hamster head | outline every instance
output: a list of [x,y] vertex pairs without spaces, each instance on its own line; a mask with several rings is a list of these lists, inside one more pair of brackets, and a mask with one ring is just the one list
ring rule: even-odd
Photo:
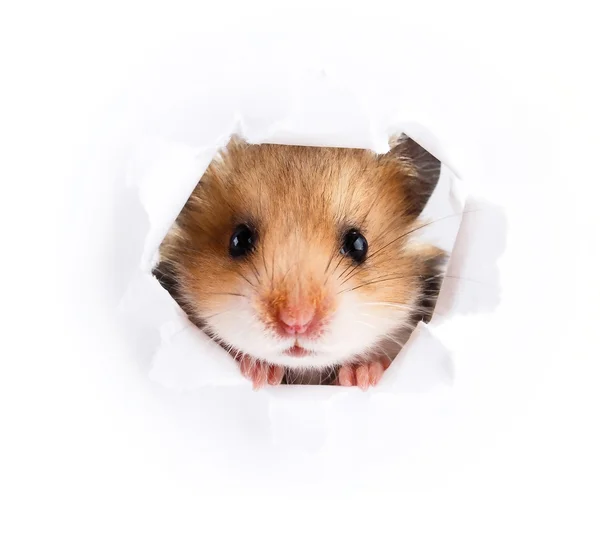
[[193,321],[231,351],[290,368],[324,368],[370,355],[394,339],[394,334],[415,322],[422,302],[428,265],[442,256],[442,251],[413,242],[418,219],[440,175],[440,162],[405,135],[391,142],[391,152],[381,155],[362,149],[322,148],[263,144],[254,146],[234,137],[210,164],[162,245],[158,272],[170,276],[174,296]]

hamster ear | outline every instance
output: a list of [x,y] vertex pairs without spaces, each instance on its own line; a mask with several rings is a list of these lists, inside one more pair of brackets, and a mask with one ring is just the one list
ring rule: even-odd
[[418,217],[424,209],[438,182],[441,170],[441,162],[407,135],[403,134],[392,137],[389,142],[391,149],[386,155],[400,164],[403,169],[403,184],[407,199],[408,207],[407,215]]

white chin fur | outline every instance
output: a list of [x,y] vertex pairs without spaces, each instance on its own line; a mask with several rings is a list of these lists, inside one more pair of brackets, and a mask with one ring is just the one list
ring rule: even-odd
[[340,364],[351,357],[340,355],[336,356],[322,353],[300,357],[296,357],[278,353],[264,356],[260,358],[270,363],[294,369],[322,369]]
[[298,340],[299,345],[315,354],[300,357],[284,354],[295,342],[294,338],[284,339],[275,336],[265,329],[246,299],[232,299],[227,309],[211,316],[207,330],[225,345],[255,358],[274,364],[296,369],[321,369],[341,364],[359,356],[363,356],[379,344],[386,341],[386,337],[402,327],[409,316],[407,312],[400,312],[387,308],[367,307],[349,296],[341,302],[335,315],[331,320],[326,334],[318,340]]

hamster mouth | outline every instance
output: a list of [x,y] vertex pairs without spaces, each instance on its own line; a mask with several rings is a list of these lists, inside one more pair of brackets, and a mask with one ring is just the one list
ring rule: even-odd
[[315,354],[314,352],[306,349],[296,344],[295,345],[284,351],[283,354],[294,357],[301,357],[310,356]]

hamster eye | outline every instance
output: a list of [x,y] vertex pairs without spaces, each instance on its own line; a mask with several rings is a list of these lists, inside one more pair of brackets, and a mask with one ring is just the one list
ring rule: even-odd
[[236,227],[230,239],[229,250],[230,255],[234,258],[238,258],[246,255],[250,253],[254,250],[256,238],[255,232],[251,228],[243,224]]
[[343,245],[341,249],[341,253],[352,258],[352,260],[358,264],[362,263],[366,258],[368,247],[368,243],[365,237],[360,232],[355,229],[350,229],[344,236]]

